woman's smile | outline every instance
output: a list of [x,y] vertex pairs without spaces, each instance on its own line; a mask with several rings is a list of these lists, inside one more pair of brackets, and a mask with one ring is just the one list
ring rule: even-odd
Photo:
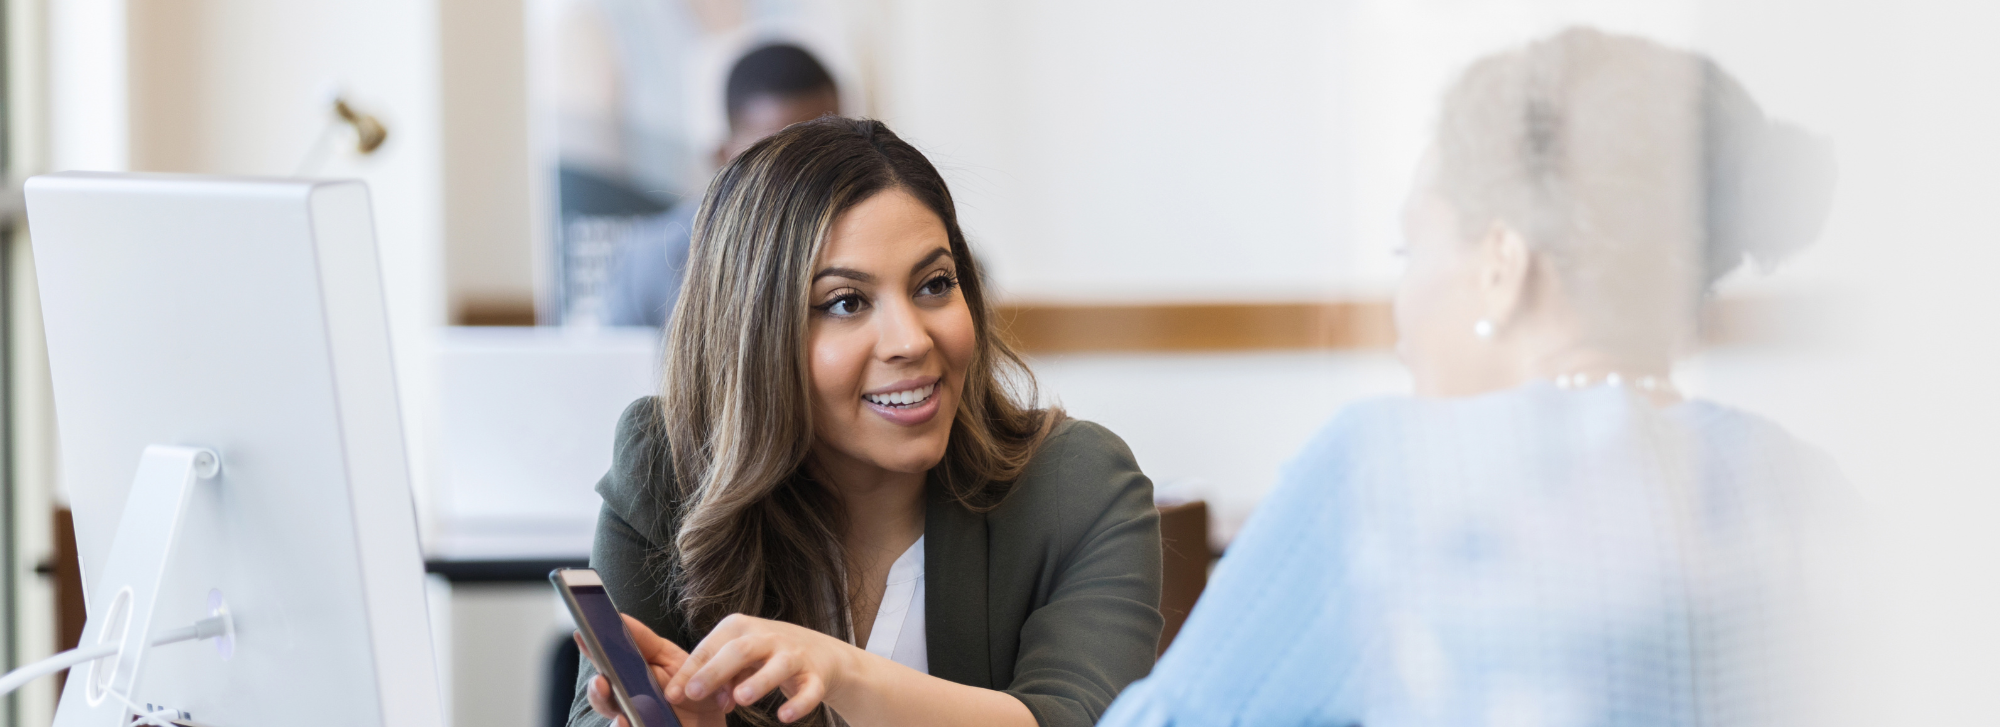
[[912,379],[904,379],[862,393],[862,403],[877,415],[893,423],[913,427],[938,415],[938,377],[934,375],[921,375]]
[[939,376],[929,376],[897,382],[862,394],[861,399],[868,409],[892,423],[904,426],[916,426],[930,421],[939,411]]

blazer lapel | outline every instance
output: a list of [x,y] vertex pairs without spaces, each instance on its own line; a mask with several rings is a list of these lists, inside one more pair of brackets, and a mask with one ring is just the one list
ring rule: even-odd
[[987,577],[987,528],[984,514],[973,513],[950,499],[941,486],[927,486],[925,534],[925,608],[927,651],[930,674],[956,683],[995,690],[989,664]]

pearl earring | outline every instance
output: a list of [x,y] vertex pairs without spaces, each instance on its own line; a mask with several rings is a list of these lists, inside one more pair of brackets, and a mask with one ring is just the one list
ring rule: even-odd
[[1481,319],[1474,324],[1473,331],[1476,337],[1482,340],[1490,340],[1494,337],[1495,331],[1494,325],[1489,321],[1485,319]]

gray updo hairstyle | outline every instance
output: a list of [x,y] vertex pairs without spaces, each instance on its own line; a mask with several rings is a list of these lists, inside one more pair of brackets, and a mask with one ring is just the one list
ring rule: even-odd
[[1458,210],[1468,239],[1475,239],[1496,223],[1512,226],[1556,275],[1598,343],[1670,355],[1691,335],[1698,303],[1715,281],[1748,259],[1767,269],[1817,238],[1830,204],[1835,166],[1829,146],[1795,127],[1770,121],[1740,83],[1706,57],[1642,39],[1577,28],[1475,62],[1446,93],[1437,130],[1437,191]]

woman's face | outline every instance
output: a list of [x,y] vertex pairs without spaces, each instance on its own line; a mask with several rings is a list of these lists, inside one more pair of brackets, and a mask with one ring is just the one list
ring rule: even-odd
[[1496,388],[1493,380],[1498,374],[1496,343],[1477,337],[1474,327],[1481,318],[1477,246],[1465,236],[1457,211],[1437,193],[1435,185],[1436,162],[1434,152],[1426,155],[1403,210],[1404,255],[1406,267],[1396,293],[1393,312],[1398,333],[1397,353],[1411,372],[1417,394],[1424,396],[1464,396]]
[[930,209],[901,189],[889,189],[861,202],[836,220],[815,271],[810,294],[809,354],[814,399],[815,457],[837,478],[886,472],[921,473],[941,462],[977,343],[971,313],[961,293],[945,226]]

